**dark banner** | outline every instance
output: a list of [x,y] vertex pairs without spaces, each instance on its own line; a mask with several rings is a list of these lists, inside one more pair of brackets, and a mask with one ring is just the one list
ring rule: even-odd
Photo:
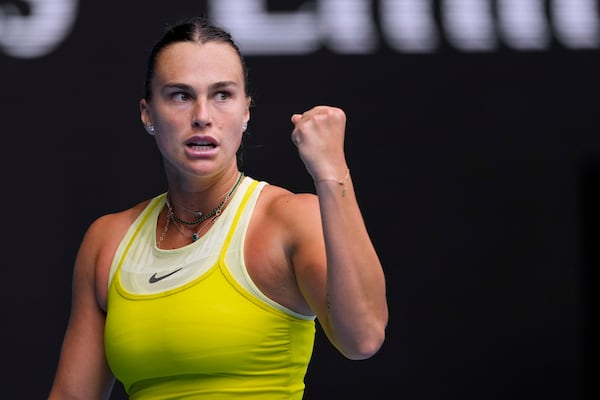
[[[3,145],[5,273],[2,314],[5,369],[0,397],[8,399],[44,399],[50,387],[70,309],[72,268],[78,246],[88,225],[100,215],[118,211],[166,190],[159,153],[140,123],[139,110],[147,52],[168,23],[189,15],[204,15],[233,33],[247,59],[253,100],[242,169],[251,176],[301,192],[314,192],[313,184],[290,139],[291,115],[322,103],[342,107],[348,115],[346,151],[358,199],[387,276],[390,319],[385,345],[371,360],[349,361],[336,352],[319,329],[307,380],[306,399],[589,399],[594,391],[596,309],[593,305],[598,263],[600,163],[600,3],[596,0],[361,0],[263,1],[259,0],[159,1],[0,0],[0,92]],[[121,387],[117,387],[112,399],[125,399]]]

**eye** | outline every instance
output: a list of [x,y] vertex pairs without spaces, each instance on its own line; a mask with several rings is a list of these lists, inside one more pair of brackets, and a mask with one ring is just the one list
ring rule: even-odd
[[228,100],[231,96],[229,92],[222,91],[216,93],[215,98],[217,101],[222,102]]
[[175,101],[180,102],[184,102],[188,101],[191,97],[188,93],[184,92],[175,92],[171,94],[171,98]]

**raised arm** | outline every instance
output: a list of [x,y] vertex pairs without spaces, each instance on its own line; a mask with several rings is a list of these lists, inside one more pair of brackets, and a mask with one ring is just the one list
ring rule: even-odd
[[315,311],[319,320],[329,339],[340,352],[350,359],[362,359],[370,357],[378,351],[384,340],[388,316],[385,279],[381,264],[368,233],[356,199],[351,176],[344,154],[344,140],[346,120],[345,113],[337,107],[318,106],[302,114],[292,115],[292,121],[295,126],[291,136],[308,171],[314,179],[318,200],[318,212],[312,214],[320,215],[320,224],[322,229],[326,256],[326,272],[319,271],[317,259],[313,257],[315,244],[299,247],[295,261],[298,265],[300,288]]

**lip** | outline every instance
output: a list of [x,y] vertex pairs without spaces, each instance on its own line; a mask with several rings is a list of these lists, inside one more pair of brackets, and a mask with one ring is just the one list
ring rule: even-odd
[[184,142],[187,154],[191,156],[206,156],[214,154],[217,150],[218,146],[218,142],[215,138],[208,136],[192,136]]

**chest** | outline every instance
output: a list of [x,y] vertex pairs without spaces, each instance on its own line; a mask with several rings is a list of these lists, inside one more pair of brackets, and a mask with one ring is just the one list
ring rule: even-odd
[[221,376],[234,376],[236,381],[248,380],[255,382],[259,370],[268,379],[278,376],[279,372],[297,363],[297,358],[301,353],[303,364],[307,362],[312,346],[314,327],[312,321],[292,318],[279,310],[267,307],[255,298],[231,283],[231,278],[218,264],[193,285],[157,295],[133,296],[119,292],[119,279],[109,290],[110,310],[107,315],[105,337],[107,359],[114,374],[128,386],[138,382],[149,382],[156,378],[168,376],[194,376],[196,384],[203,379]]

